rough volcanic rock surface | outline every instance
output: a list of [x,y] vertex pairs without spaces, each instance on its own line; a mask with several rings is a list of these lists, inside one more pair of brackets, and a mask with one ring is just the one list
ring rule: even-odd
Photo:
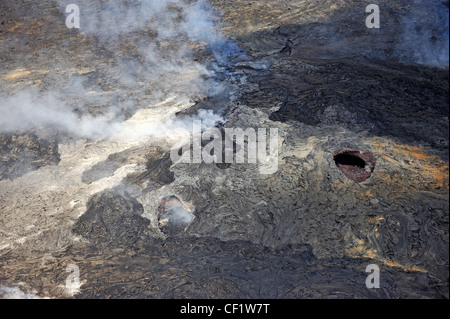
[[36,170],[47,165],[58,165],[60,158],[58,151],[58,147],[57,138],[53,137],[47,138],[39,136],[33,133],[21,133],[19,134],[6,134],[0,136],[0,143],[1,147],[0,154],[1,158],[0,175],[0,180],[5,179],[12,179],[23,176],[31,171]]
[[[368,29],[365,25],[365,6],[359,1],[296,1],[210,0],[226,40],[217,52],[213,44],[182,37],[168,40],[152,29],[154,25],[135,29],[139,22],[129,24],[133,31],[105,37],[110,28],[93,32],[66,28],[60,2],[2,1],[0,5],[0,87],[6,99],[23,91],[55,92],[73,115],[95,118],[120,119],[128,138],[112,135],[86,136],[61,125],[42,133],[0,132],[0,292],[20,287],[24,293],[43,297],[108,298],[448,298],[449,237],[448,118],[449,87],[448,60],[443,59],[448,22],[441,13],[448,5],[437,1],[428,6],[420,1],[379,1],[382,12],[382,29]],[[271,174],[261,174],[262,163],[175,163],[170,152],[180,128],[198,117],[217,119],[221,133],[228,128],[277,128],[279,133],[277,170]],[[355,182],[340,170],[334,155],[342,149],[369,152],[375,161],[369,178]],[[173,215],[166,199],[173,199],[194,217],[187,223],[165,232],[160,223]],[[79,266],[82,285],[79,293],[71,296],[64,288],[70,263]],[[378,264],[381,271],[381,289],[366,289],[367,265]],[[93,1],[86,10],[93,16],[109,10],[102,1]],[[169,123],[160,138],[143,138],[139,131],[163,131],[156,123]],[[116,1],[119,11],[134,7],[137,2]],[[235,151],[246,148],[247,141],[234,142]],[[177,19],[183,10],[171,7],[169,12]],[[420,29],[410,22],[418,18],[426,22]],[[164,56],[156,64],[154,51]]]
[[149,221],[141,216],[143,212],[143,207],[136,199],[127,194],[122,195],[116,192],[110,191],[98,194],[91,198],[87,205],[88,209],[84,215],[80,218],[74,226],[73,230],[75,234],[80,235],[87,239],[95,246],[101,248],[108,245],[121,246],[131,246],[140,238],[142,238],[149,223]]

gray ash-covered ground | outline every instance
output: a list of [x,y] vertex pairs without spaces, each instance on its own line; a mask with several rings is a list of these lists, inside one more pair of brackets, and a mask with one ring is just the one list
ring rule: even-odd
[[[188,38],[164,38],[161,27],[130,24],[128,31],[117,35],[109,29],[68,30],[64,23],[64,1],[39,1],[39,6],[23,0],[0,3],[0,107],[28,103],[27,111],[51,102],[64,104],[71,112],[56,113],[65,125],[47,120],[38,122],[25,119],[16,128],[7,122],[0,135],[0,287],[18,287],[41,297],[108,298],[448,298],[449,243],[448,124],[448,2],[378,1],[381,9],[381,29],[367,29],[365,7],[360,1],[210,1],[223,35],[217,43],[207,41],[211,35],[195,34]],[[279,132],[278,171],[262,176],[258,164],[174,164],[170,155],[170,131],[148,141],[139,137],[122,140],[110,135],[103,136],[82,117],[118,119],[133,128],[149,118],[187,120],[206,117],[207,111],[221,114],[220,128],[277,128]],[[374,163],[354,162],[362,169],[372,169],[370,177],[356,184],[339,169],[335,156],[341,150],[358,150],[373,157]],[[76,295],[68,295],[65,286],[68,264],[76,264],[80,270],[81,289]],[[377,264],[381,271],[381,289],[366,289],[367,265]],[[91,17],[102,12],[113,12],[104,1],[96,1],[86,9]],[[79,116],[83,131],[77,132],[70,119],[72,114]],[[176,13],[175,21],[183,21],[183,10],[175,7],[163,12]],[[50,93],[55,97],[41,102],[28,96]],[[185,215],[182,223],[175,223],[175,211]],[[111,1],[126,11],[127,1]],[[23,125],[27,122],[40,124],[30,127]]]

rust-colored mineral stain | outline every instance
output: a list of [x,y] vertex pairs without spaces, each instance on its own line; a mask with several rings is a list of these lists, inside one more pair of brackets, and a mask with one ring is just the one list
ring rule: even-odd
[[357,183],[363,182],[369,178],[372,174],[375,168],[375,159],[371,153],[347,148],[344,148],[334,153],[333,157],[337,167],[343,172],[346,177]]
[[24,77],[31,74],[31,71],[26,70],[22,69],[19,69],[13,72],[2,76],[3,79],[8,80],[14,80],[19,78]]

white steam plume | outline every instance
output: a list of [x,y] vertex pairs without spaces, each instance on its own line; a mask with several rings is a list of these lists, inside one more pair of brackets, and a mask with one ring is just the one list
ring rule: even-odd
[[[192,130],[192,123],[194,119],[201,120],[205,128],[212,127],[218,122],[223,120],[220,115],[216,114],[209,110],[200,110],[197,116],[180,119],[175,118],[161,119],[157,117],[137,118],[133,117],[128,121],[120,121],[116,119],[111,119],[111,116],[94,117],[87,115],[80,116],[73,111],[59,99],[51,95],[41,96],[27,92],[8,97],[0,97],[0,114],[4,114],[0,119],[0,133],[12,133],[26,130],[30,128],[38,129],[45,129],[50,127],[74,136],[93,139],[101,137],[127,139],[136,139],[148,137],[162,137],[175,131],[188,133]],[[136,117],[140,117],[139,111]]]
[[[214,71],[204,63],[196,60],[192,48],[200,49],[209,52],[214,56],[224,58],[219,52],[224,48],[236,48],[219,31],[214,13],[205,0],[192,1],[174,0],[136,0],[94,1],[80,0],[76,2],[80,9],[81,21],[79,32],[97,46],[103,47],[112,54],[114,62],[110,69],[95,71],[115,75],[119,74],[117,85],[119,90],[132,91],[135,96],[144,96],[149,103],[136,105],[135,109],[150,107],[172,96],[176,97],[175,103],[182,101],[186,106],[188,101],[201,97],[219,95],[224,89],[214,79]],[[145,124],[133,129],[123,123],[123,115],[120,110],[124,103],[118,103],[100,115],[92,116],[87,113],[93,100],[89,98],[80,74],[74,81],[74,86],[68,89],[88,102],[78,102],[76,108],[84,114],[73,112],[74,105],[64,101],[69,98],[60,91],[50,91],[37,94],[32,88],[9,96],[0,96],[0,133],[50,128],[54,128],[72,135],[94,139],[100,137],[112,137],[118,134],[136,136],[158,136],[177,126],[186,127],[186,121],[166,120],[160,123]],[[122,43],[131,44],[135,49],[136,55],[133,59],[120,50]],[[199,114],[200,120],[211,123],[221,118],[209,112]],[[73,1],[57,0],[63,17],[67,5]],[[99,94],[94,102],[101,106],[109,103],[101,100],[103,95]],[[102,91],[97,85],[96,90]]]
[[0,299],[43,299],[33,293],[25,293],[17,287],[12,288],[4,286],[0,286]]
[[6,97],[0,97],[0,112],[2,115],[0,118],[0,133],[12,133],[18,131],[25,131],[29,129],[43,129],[51,127],[75,136],[83,137],[96,138],[102,136],[110,136],[118,129],[119,123],[109,123],[105,117],[97,118],[87,115],[80,117],[52,95],[48,95],[41,97],[30,92],[26,92]]
[[413,62],[429,66],[444,68],[448,68],[449,64],[449,12],[448,1],[438,0],[414,0],[410,12],[405,17],[402,22],[404,29],[402,36],[402,40],[398,47],[400,54],[400,59],[405,62]]
[[175,207],[170,211],[170,215],[171,221],[174,225],[187,224],[191,223],[194,219],[194,215],[181,207]]

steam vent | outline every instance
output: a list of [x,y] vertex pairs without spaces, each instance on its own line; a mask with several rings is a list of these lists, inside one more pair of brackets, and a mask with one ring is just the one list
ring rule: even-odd
[[180,200],[175,196],[170,196],[162,199],[158,207],[158,218],[159,228],[165,233],[172,233],[177,231],[181,231],[189,225],[194,219],[194,215],[185,208]]
[[[308,0],[0,0],[0,298],[110,299],[182,299],[180,306],[164,306],[167,318],[183,318],[181,304],[204,310],[190,299],[241,299],[263,301],[238,303],[241,307],[270,303],[275,299],[291,299],[294,313],[298,313],[297,299],[449,299],[449,6],[447,0]],[[211,318],[221,317],[226,303],[218,302]],[[269,307],[269,317],[281,316]],[[244,317],[239,312],[229,318]]]

